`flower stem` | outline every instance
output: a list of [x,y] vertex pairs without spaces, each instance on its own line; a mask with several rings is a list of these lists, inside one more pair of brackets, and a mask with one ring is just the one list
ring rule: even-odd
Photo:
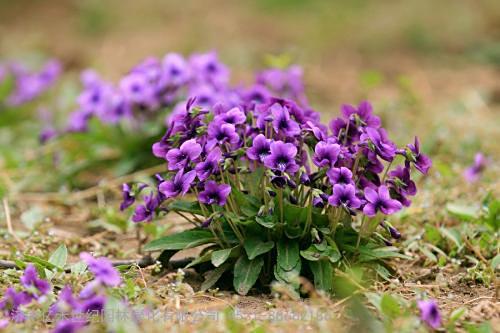
[[364,226],[365,218],[366,216],[364,215],[362,219],[361,225],[360,228],[358,235],[356,246],[356,249],[358,249],[360,244],[362,231]]
[[386,168],[384,172],[384,174],[382,178],[382,182],[384,182],[388,173],[389,170],[393,162],[393,161],[394,160],[390,161]]
[[306,224],[305,224],[303,233],[302,233],[301,237],[304,237],[307,233],[310,228],[312,221],[312,204],[313,206],[312,199],[312,193],[310,190],[306,196],[306,202],[308,198],[309,200],[309,202],[307,208],[308,209],[307,212]]

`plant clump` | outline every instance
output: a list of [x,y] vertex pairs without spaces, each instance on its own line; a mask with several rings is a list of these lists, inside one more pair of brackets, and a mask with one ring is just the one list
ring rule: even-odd
[[197,106],[194,98],[188,101],[185,108],[170,117],[166,134],[153,147],[153,154],[167,162],[166,174],[156,176],[156,184],[148,189],[144,185],[124,186],[124,209],[134,204],[135,199],[144,190],[143,201],[136,206],[132,218],[134,222],[150,222],[157,215],[169,211],[176,212],[193,224],[192,229],[157,239],[146,245],[147,250],[177,251],[204,245],[202,252],[189,266],[202,267],[207,273],[203,289],[211,288],[222,276],[232,276],[234,289],[244,295],[257,283],[263,287],[275,280],[296,287],[299,275],[311,278],[319,290],[332,291],[334,271],[358,262],[387,278],[389,273],[383,264],[383,259],[402,255],[391,244],[391,238],[399,238],[400,234],[385,218],[409,206],[417,188],[412,178],[414,170],[426,174],[431,165],[430,159],[420,152],[418,139],[400,149],[389,138],[378,117],[374,115],[370,103],[363,102],[357,106],[343,105],[341,117],[334,119],[326,126],[320,122],[319,114],[290,100],[275,98],[263,103],[244,103],[236,106],[219,103],[210,108]]

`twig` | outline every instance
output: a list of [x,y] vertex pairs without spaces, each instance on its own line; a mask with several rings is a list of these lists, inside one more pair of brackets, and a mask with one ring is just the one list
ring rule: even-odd
[[7,198],[4,197],[2,200],[3,207],[6,220],[7,227],[8,231],[16,241],[22,245],[24,245],[24,244],[20,238],[16,235],[13,229],[12,224],[9,206],[8,203]]
[[[141,268],[145,268],[153,265],[157,262],[150,256],[146,256],[140,259],[128,259],[114,260],[110,260],[113,266],[137,266]],[[173,260],[169,261],[167,268],[174,270],[179,268],[183,268],[194,259],[190,257],[177,260]],[[17,269],[21,269],[14,261],[6,260],[0,260],[0,269],[10,269],[12,268]],[[69,269],[65,269],[66,274],[72,271]]]
[[480,300],[491,299],[495,298],[491,296],[482,296],[475,298],[467,301],[462,304],[468,304],[473,303]]

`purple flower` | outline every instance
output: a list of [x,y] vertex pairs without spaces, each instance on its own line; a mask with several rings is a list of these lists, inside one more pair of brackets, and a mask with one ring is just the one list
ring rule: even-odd
[[146,75],[141,72],[136,71],[130,73],[123,78],[120,82],[119,86],[121,91],[123,95],[128,101],[141,105],[151,107],[156,107],[160,105],[157,99],[155,94],[155,90],[154,86],[150,83]]
[[119,272],[114,268],[109,260],[105,257],[95,258],[90,254],[86,252],[80,253],[80,258],[87,264],[89,269],[94,275],[96,280],[104,285],[109,287],[113,287],[118,286],[121,282],[121,278]]
[[199,200],[203,203],[209,205],[216,204],[220,206],[224,206],[227,198],[231,191],[230,185],[224,184],[219,185],[214,181],[207,181],[205,184],[204,191],[199,193]]
[[152,194],[144,197],[144,204],[140,205],[135,208],[134,214],[132,217],[132,221],[138,223],[136,222],[148,221],[148,222],[152,220],[155,212],[161,202],[159,196],[155,196]]
[[49,60],[39,72],[30,72],[21,64],[12,64],[11,69],[14,79],[14,90],[8,97],[5,104],[12,106],[17,106],[32,101],[46,91],[55,83],[61,72],[61,64],[56,60]]
[[86,325],[82,320],[70,319],[65,319],[58,321],[55,327],[52,331],[52,333],[75,333],[77,332]]
[[165,159],[167,153],[171,147],[170,146],[167,141],[168,137],[168,135],[164,135],[159,142],[157,142],[153,144],[152,149],[153,155],[159,158]]
[[441,317],[437,303],[435,300],[418,300],[417,304],[420,311],[420,318],[430,326],[434,329],[440,328],[441,324]]
[[0,299],[0,310],[7,316],[17,322],[21,322],[25,320],[25,316],[19,309],[20,306],[31,302],[32,298],[28,293],[24,292],[16,292],[15,288],[10,287],[5,291],[2,299]]
[[264,165],[269,168],[275,170],[282,172],[287,172],[293,175],[299,168],[294,159],[297,153],[297,148],[291,143],[285,143],[281,141],[276,141],[271,143],[270,148],[270,154],[264,158]]
[[246,119],[245,113],[238,108],[239,107],[234,107],[226,112],[216,116],[215,120],[213,121],[218,121],[235,125],[241,124],[245,123]]
[[400,202],[405,206],[410,206],[411,201],[406,198],[407,195],[412,196],[417,193],[417,189],[415,183],[411,180],[410,175],[410,168],[408,164],[406,167],[398,166],[393,170],[388,173],[390,179],[387,181],[390,185],[390,189],[394,191],[395,197]]
[[105,303],[106,305],[106,300],[105,296],[101,295],[95,295],[81,303],[78,309],[80,313],[86,313],[90,314],[101,313],[104,309]]
[[54,316],[60,313],[70,313],[74,310],[79,306],[78,300],[74,296],[71,288],[68,284],[59,292],[58,298],[56,302],[50,306],[49,311],[49,316]]
[[390,215],[398,211],[402,208],[402,204],[398,201],[393,199],[390,197],[388,188],[385,186],[380,186],[377,191],[369,187],[365,188],[364,192],[367,202],[363,210],[364,214],[371,217],[376,215],[378,211],[381,211],[383,214]]
[[320,167],[332,167],[336,163],[340,153],[341,148],[338,144],[321,141],[316,144],[315,148],[315,152],[313,156],[313,161],[316,166]]
[[219,62],[216,51],[203,54],[196,54],[192,56],[189,61],[192,69],[193,73],[199,81],[204,82],[208,82],[218,87],[224,86],[228,83],[229,79],[229,71],[227,67],[223,64]]
[[49,126],[49,127],[44,128],[40,133],[39,137],[39,141],[41,144],[45,144],[46,143],[57,136],[57,132],[54,128]]
[[488,164],[488,162],[484,155],[481,153],[477,153],[475,156],[474,162],[470,167],[465,170],[463,175],[466,180],[471,183],[478,181],[481,175],[485,169]]
[[190,187],[196,176],[196,171],[192,170],[184,174],[184,170],[179,170],[172,180],[167,180],[159,185],[159,191],[167,198],[175,197],[179,195],[183,196],[189,191]]
[[139,184],[136,191],[133,191],[132,187],[126,183],[125,183],[123,184],[122,185],[122,195],[123,199],[121,204],[120,205],[120,210],[122,211],[134,204],[136,197],[136,195],[140,193],[143,189],[147,187],[147,185],[145,184]]
[[366,131],[366,136],[362,135],[362,140],[368,138],[373,145],[374,151],[383,159],[387,161],[392,161],[394,157],[396,152],[396,148],[395,144],[388,139],[386,131],[382,128],[378,129],[368,127],[364,130]]
[[163,58],[162,67],[162,76],[161,78],[162,84],[168,87],[175,86],[180,86],[184,84],[189,81],[190,77],[190,73],[188,64],[182,56],[176,53],[169,53]]
[[90,120],[92,116],[92,112],[90,112],[83,110],[76,110],[69,115],[68,123],[67,124],[66,131],[71,132],[83,132],[87,131],[88,127],[89,120]]
[[233,124],[224,123],[220,122],[214,122],[209,123],[208,130],[208,139],[209,137],[208,145],[210,148],[216,145],[216,144],[223,145],[226,143],[233,145],[239,142],[239,137]]
[[344,185],[350,184],[353,182],[352,177],[353,176],[351,170],[345,167],[342,167],[338,168],[333,168],[327,171],[327,175],[332,185],[339,184],[346,184]]
[[413,145],[408,143],[408,147],[412,153],[412,156],[410,157],[411,161],[413,161],[416,169],[420,171],[423,174],[427,174],[428,171],[432,165],[432,162],[430,158],[420,152],[420,146],[419,142],[418,137],[415,137],[415,140]]
[[289,111],[281,105],[276,103],[271,106],[271,111],[273,118],[272,124],[274,129],[276,133],[284,133],[284,135],[288,137],[295,136],[300,134],[300,127],[295,121],[291,119]]
[[267,139],[266,138],[263,134],[258,134],[253,140],[252,148],[251,146],[247,151],[247,154],[248,158],[252,160],[257,161],[263,162],[264,158],[268,156],[271,152],[270,150],[271,142],[271,141]]
[[202,151],[201,145],[197,143],[195,139],[190,140],[186,141],[178,148],[174,148],[169,150],[166,155],[166,159],[168,163],[168,170],[179,170],[185,168],[189,162],[194,161],[199,157]]
[[328,199],[329,204],[335,207],[337,207],[344,204],[347,208],[352,209],[359,208],[361,205],[361,200],[357,198],[356,194],[356,190],[354,185],[350,184],[344,185],[346,184],[336,184],[333,186],[332,195]]
[[219,170],[219,165],[221,161],[222,157],[221,150],[216,146],[206,157],[205,161],[198,163],[195,168],[196,173],[200,181],[204,181],[210,177],[213,174],[217,173]]
[[246,103],[257,103],[259,104],[268,102],[269,98],[270,98],[271,94],[267,88],[259,84],[256,84],[242,94],[243,98]]
[[308,104],[304,95],[304,88],[302,80],[303,72],[301,67],[295,65],[285,69],[272,68],[261,72],[257,76],[256,80],[259,85],[264,85],[274,92],[274,93],[283,97],[296,99],[300,101],[303,105]]
[[351,105],[344,104],[341,108],[341,112],[345,119],[347,119],[356,122],[356,120],[361,121],[361,125],[373,128],[379,128],[381,124],[380,118],[376,116],[372,115],[373,109],[371,103],[364,101],[359,104],[357,108]]
[[50,292],[51,286],[48,281],[39,278],[37,270],[33,264],[28,264],[25,270],[23,275],[20,279],[21,283],[24,287],[28,289],[29,293],[36,298],[45,295]]

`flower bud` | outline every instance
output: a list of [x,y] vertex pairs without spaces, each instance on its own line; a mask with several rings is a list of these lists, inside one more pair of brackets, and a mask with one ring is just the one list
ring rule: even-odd
[[320,193],[320,195],[319,195],[322,199],[324,201],[328,201],[328,197],[330,197],[325,193]]
[[286,184],[287,182],[285,177],[281,176],[276,176],[271,179],[271,183],[275,186],[279,188],[283,188]]
[[324,207],[324,203],[322,198],[318,196],[318,197],[313,198],[313,206],[317,208],[322,208]]
[[290,195],[289,199],[290,203],[295,204],[299,203],[298,202],[297,198],[295,196],[291,195]]
[[300,176],[300,183],[304,185],[309,186],[311,183],[309,176],[308,177],[307,173],[302,173]]
[[401,237],[401,233],[395,228],[391,226],[388,228],[392,238],[396,239],[400,239]]
[[298,186],[297,185],[292,179],[288,179],[287,182],[288,186],[292,189],[294,189]]
[[208,228],[211,223],[213,220],[213,218],[211,217],[207,219],[203,222],[202,221],[201,227],[204,228]]

